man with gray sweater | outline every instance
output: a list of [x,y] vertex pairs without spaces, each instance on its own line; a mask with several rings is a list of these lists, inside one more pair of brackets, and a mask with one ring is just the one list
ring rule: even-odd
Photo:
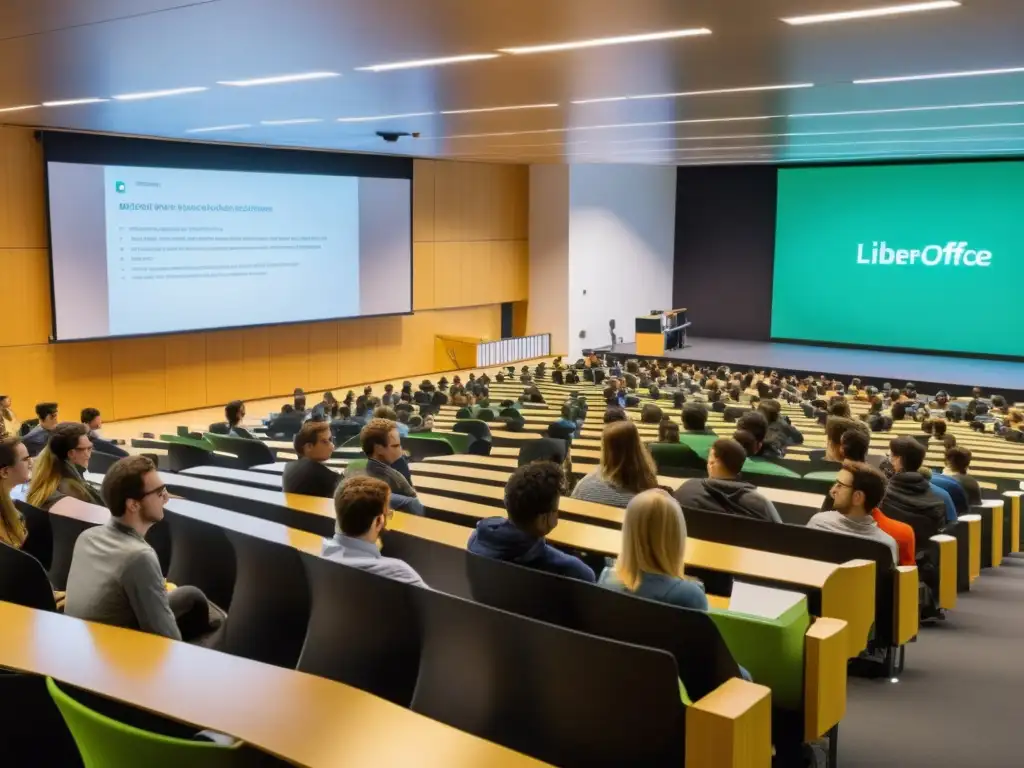
[[887,481],[881,472],[868,464],[848,461],[844,463],[830,492],[834,508],[814,515],[806,526],[810,528],[851,535],[884,543],[889,547],[895,564],[899,563],[898,546],[894,538],[880,529],[872,514],[872,510],[879,506],[886,492]]
[[67,582],[65,613],[76,618],[152,633],[176,640],[205,642],[222,623],[223,617],[217,608],[213,619],[206,596],[197,587],[181,586],[168,592],[156,552],[144,538],[149,529],[164,517],[164,506],[168,498],[167,489],[151,460],[143,455],[119,459],[104,476],[101,492],[112,516],[105,524],[85,530],[76,540]]
[[756,486],[739,479],[739,475],[747,458],[747,452],[738,441],[728,438],[715,440],[709,449],[707,463],[708,479],[694,478],[686,481],[675,491],[674,498],[685,508],[691,508],[752,518],[772,522],[781,522],[781,518],[771,501],[758,492]]

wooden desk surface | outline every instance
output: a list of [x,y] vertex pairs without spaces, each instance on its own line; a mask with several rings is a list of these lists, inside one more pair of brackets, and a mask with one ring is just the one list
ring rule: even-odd
[[144,633],[83,621],[57,614],[0,602],[0,666],[46,676],[196,726],[230,734],[274,755],[304,766],[340,767],[423,766],[475,768],[482,766],[539,766],[543,764],[346,685],[323,678],[273,666]]

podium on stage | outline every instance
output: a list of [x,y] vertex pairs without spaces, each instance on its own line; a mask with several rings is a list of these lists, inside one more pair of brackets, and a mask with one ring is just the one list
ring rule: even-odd
[[687,308],[681,308],[652,314],[636,318],[635,325],[636,349],[638,355],[651,356],[661,356],[668,350],[685,348],[686,330],[690,325],[687,319]]

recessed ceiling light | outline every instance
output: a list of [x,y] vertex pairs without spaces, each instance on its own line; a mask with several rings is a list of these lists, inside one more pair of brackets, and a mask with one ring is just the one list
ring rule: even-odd
[[506,111],[553,108],[559,107],[559,103],[543,103],[538,104],[503,106],[493,107],[442,111],[441,114],[446,115],[467,114]]
[[879,84],[953,78],[987,76],[1024,73],[1024,67],[979,70],[904,76],[862,79],[854,80],[854,84]]
[[271,126],[276,126],[318,123],[323,122],[323,119],[319,118],[299,118],[295,119],[271,120],[260,121],[260,125]]
[[729,94],[811,88],[814,83],[796,83],[790,84],[743,87],[693,91],[685,92],[646,94],[589,99],[571,101],[575,105],[612,102],[627,100],[641,100],[667,98],[680,98],[709,95]]
[[934,0],[930,2],[921,2],[848,11],[816,14],[782,18],[781,21],[791,25],[803,25],[889,16],[959,7],[962,3],[957,0]]
[[684,120],[643,122],[566,127],[517,131],[454,135],[438,137],[428,137],[437,140],[442,140],[507,136],[558,133],[576,131],[601,130],[610,129],[675,125],[768,120],[784,117],[784,115],[766,115],[764,116],[745,116],[718,118],[688,119]]
[[141,100],[173,96],[206,91],[208,87],[185,87],[181,88],[143,92],[114,95],[112,98],[116,100],[123,101]]
[[419,112],[415,113],[393,114],[388,115],[366,116],[346,117],[338,118],[336,122],[347,123],[356,123],[382,121],[398,119],[403,119],[427,116],[430,116],[436,113],[430,112]]
[[494,53],[472,54],[454,56],[404,61],[373,65],[355,68],[358,71],[382,72],[396,70],[437,66],[498,58],[500,54]]
[[246,129],[252,127],[251,124],[231,124],[229,125],[224,125],[190,129],[184,131],[187,133],[200,133]]
[[1010,101],[1008,102],[989,102],[948,105],[891,108],[811,113],[800,113],[787,115],[790,118],[807,118],[841,116],[919,112],[940,111],[951,110],[1024,106],[1024,101]]
[[2,108],[0,108],[0,113],[14,112],[21,111],[38,108],[41,105],[35,104],[30,105],[24,105]]
[[276,76],[265,77],[243,80],[221,81],[217,81],[219,85],[238,87],[245,87],[270,85],[315,80],[330,78],[341,76],[340,73],[324,71],[311,72]]
[[80,105],[99,103],[108,101],[108,99],[102,98],[82,98],[78,99],[74,99],[43,102],[42,106],[47,107],[56,107]]
[[624,36],[589,39],[585,40],[528,46],[503,48],[499,49],[502,53],[517,55],[543,53],[606,46],[637,43],[696,36],[710,35],[712,30],[705,28],[694,28]]

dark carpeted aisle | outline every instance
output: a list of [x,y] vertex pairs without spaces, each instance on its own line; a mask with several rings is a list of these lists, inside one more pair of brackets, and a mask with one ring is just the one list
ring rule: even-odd
[[1007,768],[1024,765],[1023,724],[1020,715],[1024,692],[1024,555],[1005,557],[1002,567],[984,570],[968,594],[961,595],[955,611],[941,625],[922,628],[918,641],[909,646],[906,667],[898,683],[850,677],[848,711],[840,729],[839,763],[844,768],[937,768],[967,766],[974,768]]

